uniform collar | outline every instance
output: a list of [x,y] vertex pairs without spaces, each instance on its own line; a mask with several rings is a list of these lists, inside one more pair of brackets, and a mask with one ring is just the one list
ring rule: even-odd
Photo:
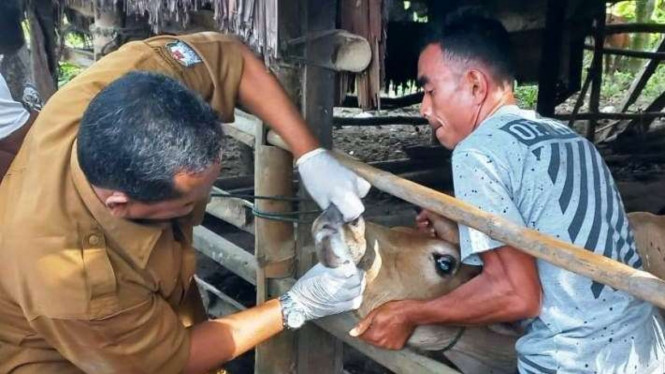
[[80,168],[76,150],[76,140],[73,145],[70,160],[70,171],[73,181],[74,186],[86,206],[101,227],[106,237],[114,244],[114,249],[118,249],[126,254],[135,263],[141,268],[145,268],[151,253],[163,231],[160,227],[138,224],[125,219],[114,217],[100,200]]

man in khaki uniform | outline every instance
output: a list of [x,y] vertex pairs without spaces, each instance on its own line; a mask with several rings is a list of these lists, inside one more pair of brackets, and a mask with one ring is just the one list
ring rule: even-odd
[[232,121],[236,101],[269,123],[290,145],[306,187],[322,208],[335,203],[349,220],[363,212],[360,198],[368,192],[369,184],[336,162],[315,140],[275,79],[242,43],[218,33],[202,33],[179,37],[158,37],[128,44],[93,65],[52,97],[29,133],[0,187],[0,373],[157,373],[202,372],[218,366],[282,330],[284,318],[288,327],[298,327],[304,321],[356,308],[360,301],[362,275],[348,269],[315,268],[301,278],[285,297],[232,316],[186,328],[179,319],[195,270],[191,226],[200,223],[210,189],[220,170],[221,132],[214,110],[222,121]]

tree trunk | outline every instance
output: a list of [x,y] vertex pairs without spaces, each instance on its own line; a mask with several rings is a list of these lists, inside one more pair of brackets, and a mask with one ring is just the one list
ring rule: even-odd
[[[655,0],[636,0],[636,7],[635,14],[636,16],[635,23],[649,23],[655,7]],[[634,35],[631,49],[636,50],[643,51],[647,49],[649,42],[650,34],[644,33],[638,33]],[[636,72],[641,68],[644,63],[643,60],[632,58],[628,60],[628,69],[632,72]]]

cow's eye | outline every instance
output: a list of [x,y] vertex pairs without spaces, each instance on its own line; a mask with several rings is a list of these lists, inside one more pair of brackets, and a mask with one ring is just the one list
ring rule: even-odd
[[355,219],[349,222],[349,224],[353,226],[357,226],[359,222],[360,218],[360,216]]
[[457,259],[450,255],[433,254],[433,258],[435,263],[435,268],[437,272],[440,276],[447,276],[451,275],[455,271],[457,264]]

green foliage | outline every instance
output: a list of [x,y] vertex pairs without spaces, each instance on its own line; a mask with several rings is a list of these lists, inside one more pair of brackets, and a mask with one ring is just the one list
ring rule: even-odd
[[628,71],[617,71],[612,74],[604,74],[601,86],[601,102],[610,101],[614,98],[621,98],[622,96],[630,86],[635,76],[635,74]]
[[84,69],[77,65],[67,62],[59,61],[58,76],[58,87],[61,87],[67,83],[80,73]]
[[518,106],[525,109],[535,109],[537,101],[538,95],[538,87],[536,84],[524,85],[520,85],[516,83],[514,93],[515,91],[515,96],[518,102]]
[[646,98],[650,99],[649,102],[653,101],[654,99],[665,91],[665,64],[660,64],[651,78],[645,87],[642,95]]

